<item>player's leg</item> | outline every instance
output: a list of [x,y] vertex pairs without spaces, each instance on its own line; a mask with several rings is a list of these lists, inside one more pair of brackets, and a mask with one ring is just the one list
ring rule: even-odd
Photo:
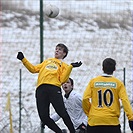
[[49,91],[47,87],[48,86],[42,85],[41,86],[37,88],[36,93],[36,102],[39,116],[43,124],[43,125],[47,125],[49,128],[57,133],[62,133],[61,129],[57,126],[55,122],[50,118],[49,113],[49,108],[50,104],[48,91]]
[[77,129],[75,133],[87,133],[87,130]]
[[63,120],[65,124],[68,128],[70,132],[71,133],[75,133],[75,130],[72,122],[65,108],[65,105],[64,104],[62,95],[61,90],[59,87],[54,86],[51,92],[51,95],[50,100],[55,110],[58,114]]
[[121,133],[120,125],[115,125],[117,126],[108,126],[106,131],[110,130],[109,131],[108,133],[113,133],[111,132],[116,133]]
[[93,126],[87,125],[87,133],[99,133],[97,132],[101,133],[97,130],[97,126]]
[[67,130],[66,129],[62,129],[62,133],[67,133]]

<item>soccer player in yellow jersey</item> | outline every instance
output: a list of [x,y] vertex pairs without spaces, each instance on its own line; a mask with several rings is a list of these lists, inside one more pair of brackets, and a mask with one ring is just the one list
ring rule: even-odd
[[36,93],[36,102],[39,116],[43,124],[43,125],[47,125],[50,129],[57,133],[62,133],[62,131],[50,117],[49,114],[50,114],[49,109],[50,103],[52,104],[55,110],[58,114],[63,120],[65,124],[68,128],[70,132],[71,133],[75,133],[75,130],[71,120],[65,108],[64,101],[63,103],[63,98],[61,92],[61,85],[67,81],[73,67],[77,67],[81,66],[82,63],[80,62],[72,63],[69,65],[63,62],[63,59],[67,56],[68,52],[68,48],[63,44],[58,44],[56,47],[55,52],[55,56],[54,58],[50,58],[45,60],[41,63],[37,65],[32,65],[24,56],[22,52],[18,52],[17,58],[22,61],[23,65],[32,73],[39,73],[38,77]]
[[113,76],[112,75],[115,70],[116,65],[116,61],[114,59],[110,58],[106,58],[103,62],[102,67],[103,65],[103,75],[93,78],[89,83],[85,91],[84,92],[82,103],[82,106],[84,111],[88,117],[88,121],[87,130],[88,133],[121,133],[119,118],[120,114],[120,101],[121,99],[123,107],[129,121],[132,121],[133,119],[133,112],[127,95],[126,90],[123,83],[118,79]]

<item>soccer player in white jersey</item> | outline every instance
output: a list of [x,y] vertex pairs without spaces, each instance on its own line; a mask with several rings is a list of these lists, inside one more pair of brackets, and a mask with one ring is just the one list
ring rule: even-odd
[[133,120],[133,113],[132,108],[129,101],[126,90],[123,83],[118,79],[113,76],[112,75],[115,70],[116,65],[116,61],[114,59],[110,58],[106,58],[103,62],[102,64],[104,73],[100,76],[98,76],[92,79],[89,83],[85,91],[84,92],[82,104],[84,112],[85,112],[88,117],[87,133],[121,133],[119,118],[120,114],[120,99],[122,102],[123,107],[128,119],[130,122],[130,128]]
[[[65,92],[64,99],[65,106],[68,113],[71,119],[73,124],[76,131],[76,133],[86,133],[87,119],[88,119],[83,110],[82,105],[82,96],[80,94],[73,90],[73,88],[74,84],[73,79],[69,78],[68,81],[63,84],[62,87]],[[55,113],[56,114],[54,114],[51,116],[54,121],[58,121],[60,118],[60,116]]]

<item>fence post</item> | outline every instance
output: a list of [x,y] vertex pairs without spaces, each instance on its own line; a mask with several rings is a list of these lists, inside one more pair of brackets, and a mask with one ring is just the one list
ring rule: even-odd
[[[40,0],[40,63],[44,62],[43,61],[43,0]],[[41,129],[41,133],[44,133],[44,129],[41,122],[40,123]]]
[[[123,115],[124,119],[123,132],[124,133],[125,133],[125,128],[126,122],[125,111],[124,113],[124,117]],[[123,72],[123,74],[124,72],[123,77],[124,75],[123,80],[124,86],[125,84],[126,86],[125,81],[126,69],[124,67]]]
[[22,78],[21,74],[21,70],[20,68],[19,75],[20,76],[19,83],[19,133],[21,133],[21,76]]
[[40,0],[40,63],[44,62],[43,61],[43,0]]

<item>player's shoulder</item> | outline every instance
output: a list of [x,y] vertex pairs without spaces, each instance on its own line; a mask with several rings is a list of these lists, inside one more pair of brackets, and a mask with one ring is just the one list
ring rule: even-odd
[[106,76],[100,75],[98,76],[97,76],[91,79],[92,81],[95,80],[105,78],[112,78],[114,80],[121,82],[120,79],[119,79],[114,76]]
[[56,58],[47,58],[43,61],[47,61],[54,60]]
[[112,75],[113,80],[119,83],[123,83],[121,80],[113,76]]
[[66,62],[62,61],[61,61],[63,65],[69,66],[68,65]]
[[90,81],[90,82],[94,82],[94,81],[99,79],[103,76],[97,75],[99,76],[93,77]]
[[81,94],[74,90],[71,92],[71,94],[72,96],[77,98],[82,96],[81,95]]
[[61,66],[66,68],[70,65],[66,63],[67,62],[61,61]]

